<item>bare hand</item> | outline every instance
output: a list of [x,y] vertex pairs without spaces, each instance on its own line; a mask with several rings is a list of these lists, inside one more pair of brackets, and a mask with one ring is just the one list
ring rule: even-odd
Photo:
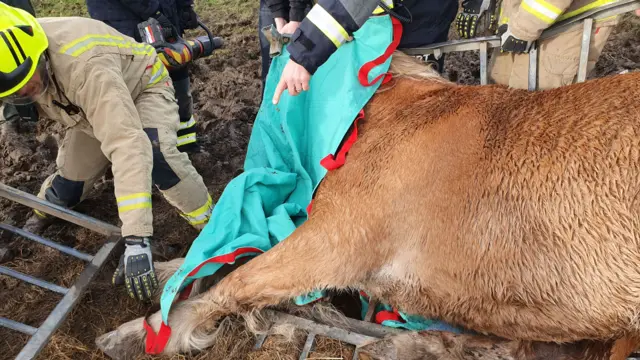
[[639,16],[640,18],[640,9],[639,9],[635,11],[636,16]]
[[280,33],[282,33],[282,29],[287,23],[285,19],[280,17],[276,18],[274,18],[274,22],[276,26],[277,31]]
[[285,89],[288,89],[290,96],[297,96],[301,91],[305,91],[309,89],[310,73],[302,66],[291,60],[289,60],[286,65],[283,71],[279,82],[274,93],[273,102],[274,105],[278,103],[281,95]]
[[300,25],[300,22],[294,21],[292,21],[288,23],[280,29],[277,31],[282,34],[293,34]]

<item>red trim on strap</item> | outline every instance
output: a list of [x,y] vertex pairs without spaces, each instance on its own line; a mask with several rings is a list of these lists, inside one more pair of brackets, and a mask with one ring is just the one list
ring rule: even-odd
[[160,329],[157,335],[156,335],[151,326],[147,323],[146,319],[143,319],[143,325],[146,332],[147,333],[145,347],[145,353],[155,355],[161,354],[165,347],[170,337],[171,331],[170,327],[165,325],[163,321],[161,324]]
[[195,282],[191,282],[187,287],[180,292],[178,300],[180,301],[187,300],[189,297],[191,293],[194,283]]
[[391,80],[391,73],[386,73],[382,74],[377,77],[371,82],[368,81],[369,72],[376,66],[383,64],[393,53],[397,48],[400,42],[403,31],[402,23],[394,17],[391,17],[393,28],[393,40],[383,55],[363,65],[359,71],[358,78],[360,82],[363,86],[370,86],[377,82],[380,78],[384,77],[383,84],[384,84]]
[[308,215],[309,215],[312,209],[312,205],[313,201],[312,199],[308,205],[306,210]]
[[335,157],[331,154],[328,155],[320,161],[321,166],[330,171],[337,169],[344,165],[346,160],[346,156],[348,152],[357,139],[358,134],[357,125],[359,119],[364,119],[364,111],[360,109],[360,111],[354,122],[353,131]]
[[[148,324],[145,319],[143,324],[147,334],[145,342],[146,340],[145,350],[147,354],[161,354],[166,346],[171,333],[171,328],[163,322],[162,323],[158,334],[156,335],[153,330]],[[191,276],[197,273],[205,264],[212,263],[233,263],[239,255],[250,253],[264,253],[261,249],[250,247],[246,247],[244,248],[240,248],[233,252],[211,258],[203,262],[190,272],[187,276]],[[189,297],[193,285],[193,281],[179,294],[179,300],[183,300]]]
[[[368,75],[373,68],[384,63],[393,53],[397,48],[400,42],[403,31],[402,23],[397,19],[391,16],[393,27],[393,40],[386,50],[383,55],[371,61],[364,64],[359,70],[358,79],[363,86],[371,86],[384,76],[382,84],[384,84],[391,80],[391,74],[387,73],[377,76],[372,82],[368,82]],[[357,121],[364,118],[364,111],[361,110],[354,122],[353,131],[343,146],[335,157],[330,154],[322,160],[319,164],[329,171],[335,170],[345,164],[346,154],[357,139]]]
[[263,253],[264,251],[260,249],[251,247],[246,247],[244,248],[240,248],[231,253],[226,254],[217,256],[209,259],[203,262],[199,265],[187,275],[187,277],[191,276],[195,274],[205,265],[209,263],[231,263],[235,262],[237,257],[244,254],[249,253]]
[[394,308],[394,311],[381,311],[376,314],[375,319],[376,323],[381,324],[385,321],[403,321],[398,313]]

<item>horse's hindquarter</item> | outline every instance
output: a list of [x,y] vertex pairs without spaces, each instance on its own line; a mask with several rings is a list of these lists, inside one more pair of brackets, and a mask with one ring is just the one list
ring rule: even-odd
[[439,318],[500,336],[537,340],[570,341],[579,339],[608,337],[634,327],[640,298],[640,256],[637,194],[640,187],[640,107],[636,103],[640,74],[630,74],[533,94],[496,87],[441,89],[427,95],[411,90],[411,81],[399,82],[395,94],[379,94],[370,107],[384,113],[395,95],[405,93],[405,109],[394,111],[396,124],[372,117],[372,123],[365,125],[360,147],[354,147],[354,157],[377,170],[375,191],[369,194],[384,210],[389,261],[372,284],[389,283],[383,295],[406,311]]

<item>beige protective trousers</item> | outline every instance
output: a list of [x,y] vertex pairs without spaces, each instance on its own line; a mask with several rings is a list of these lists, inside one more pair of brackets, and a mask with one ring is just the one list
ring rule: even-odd
[[[574,83],[577,79],[583,28],[580,24],[568,31],[538,43],[538,89],[542,90],[554,88]],[[489,77],[492,82],[520,89],[528,89],[529,54],[498,53],[498,55],[493,57],[489,65]],[[617,19],[608,19],[595,23],[592,32],[587,67],[587,75],[593,70],[609,36],[617,23]]]
[[[180,211],[181,215],[193,226],[199,229],[203,228],[211,213],[213,204],[202,178],[196,171],[186,153],[179,151],[176,145],[179,125],[178,107],[172,87],[163,81],[155,86],[145,89],[134,101],[143,128],[150,140],[153,152],[152,181],[170,203]],[[97,179],[103,176],[110,163],[101,150],[101,143],[93,136],[91,128],[78,126],[68,129],[59,149],[57,160],[57,171],[45,180],[37,196],[65,207],[72,207],[83,201]],[[124,211],[127,199],[118,200],[119,209],[124,222],[129,224],[144,223],[152,223],[148,217],[152,216],[150,209]],[[141,160],[132,153],[130,159],[132,163]],[[124,234],[124,228],[122,235],[150,236],[153,234]]]

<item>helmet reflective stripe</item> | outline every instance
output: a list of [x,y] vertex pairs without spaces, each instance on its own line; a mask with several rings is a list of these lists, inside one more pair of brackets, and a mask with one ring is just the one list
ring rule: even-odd
[[26,57],[23,52],[21,46],[20,48],[20,52],[22,56],[22,61],[18,58],[15,47],[20,45],[19,44],[15,38],[15,34],[14,36],[12,32],[11,33],[14,43],[10,42],[5,32],[4,31],[0,31],[0,36],[4,41],[6,45],[9,49],[12,55],[14,60],[15,60],[16,66],[20,66],[20,65],[26,58]]
[[[22,47],[14,34],[12,29],[8,29],[8,31],[12,39],[15,46],[19,51],[20,55],[21,54],[23,61],[27,58],[22,48]],[[28,34],[32,37],[32,33],[26,33]]]

